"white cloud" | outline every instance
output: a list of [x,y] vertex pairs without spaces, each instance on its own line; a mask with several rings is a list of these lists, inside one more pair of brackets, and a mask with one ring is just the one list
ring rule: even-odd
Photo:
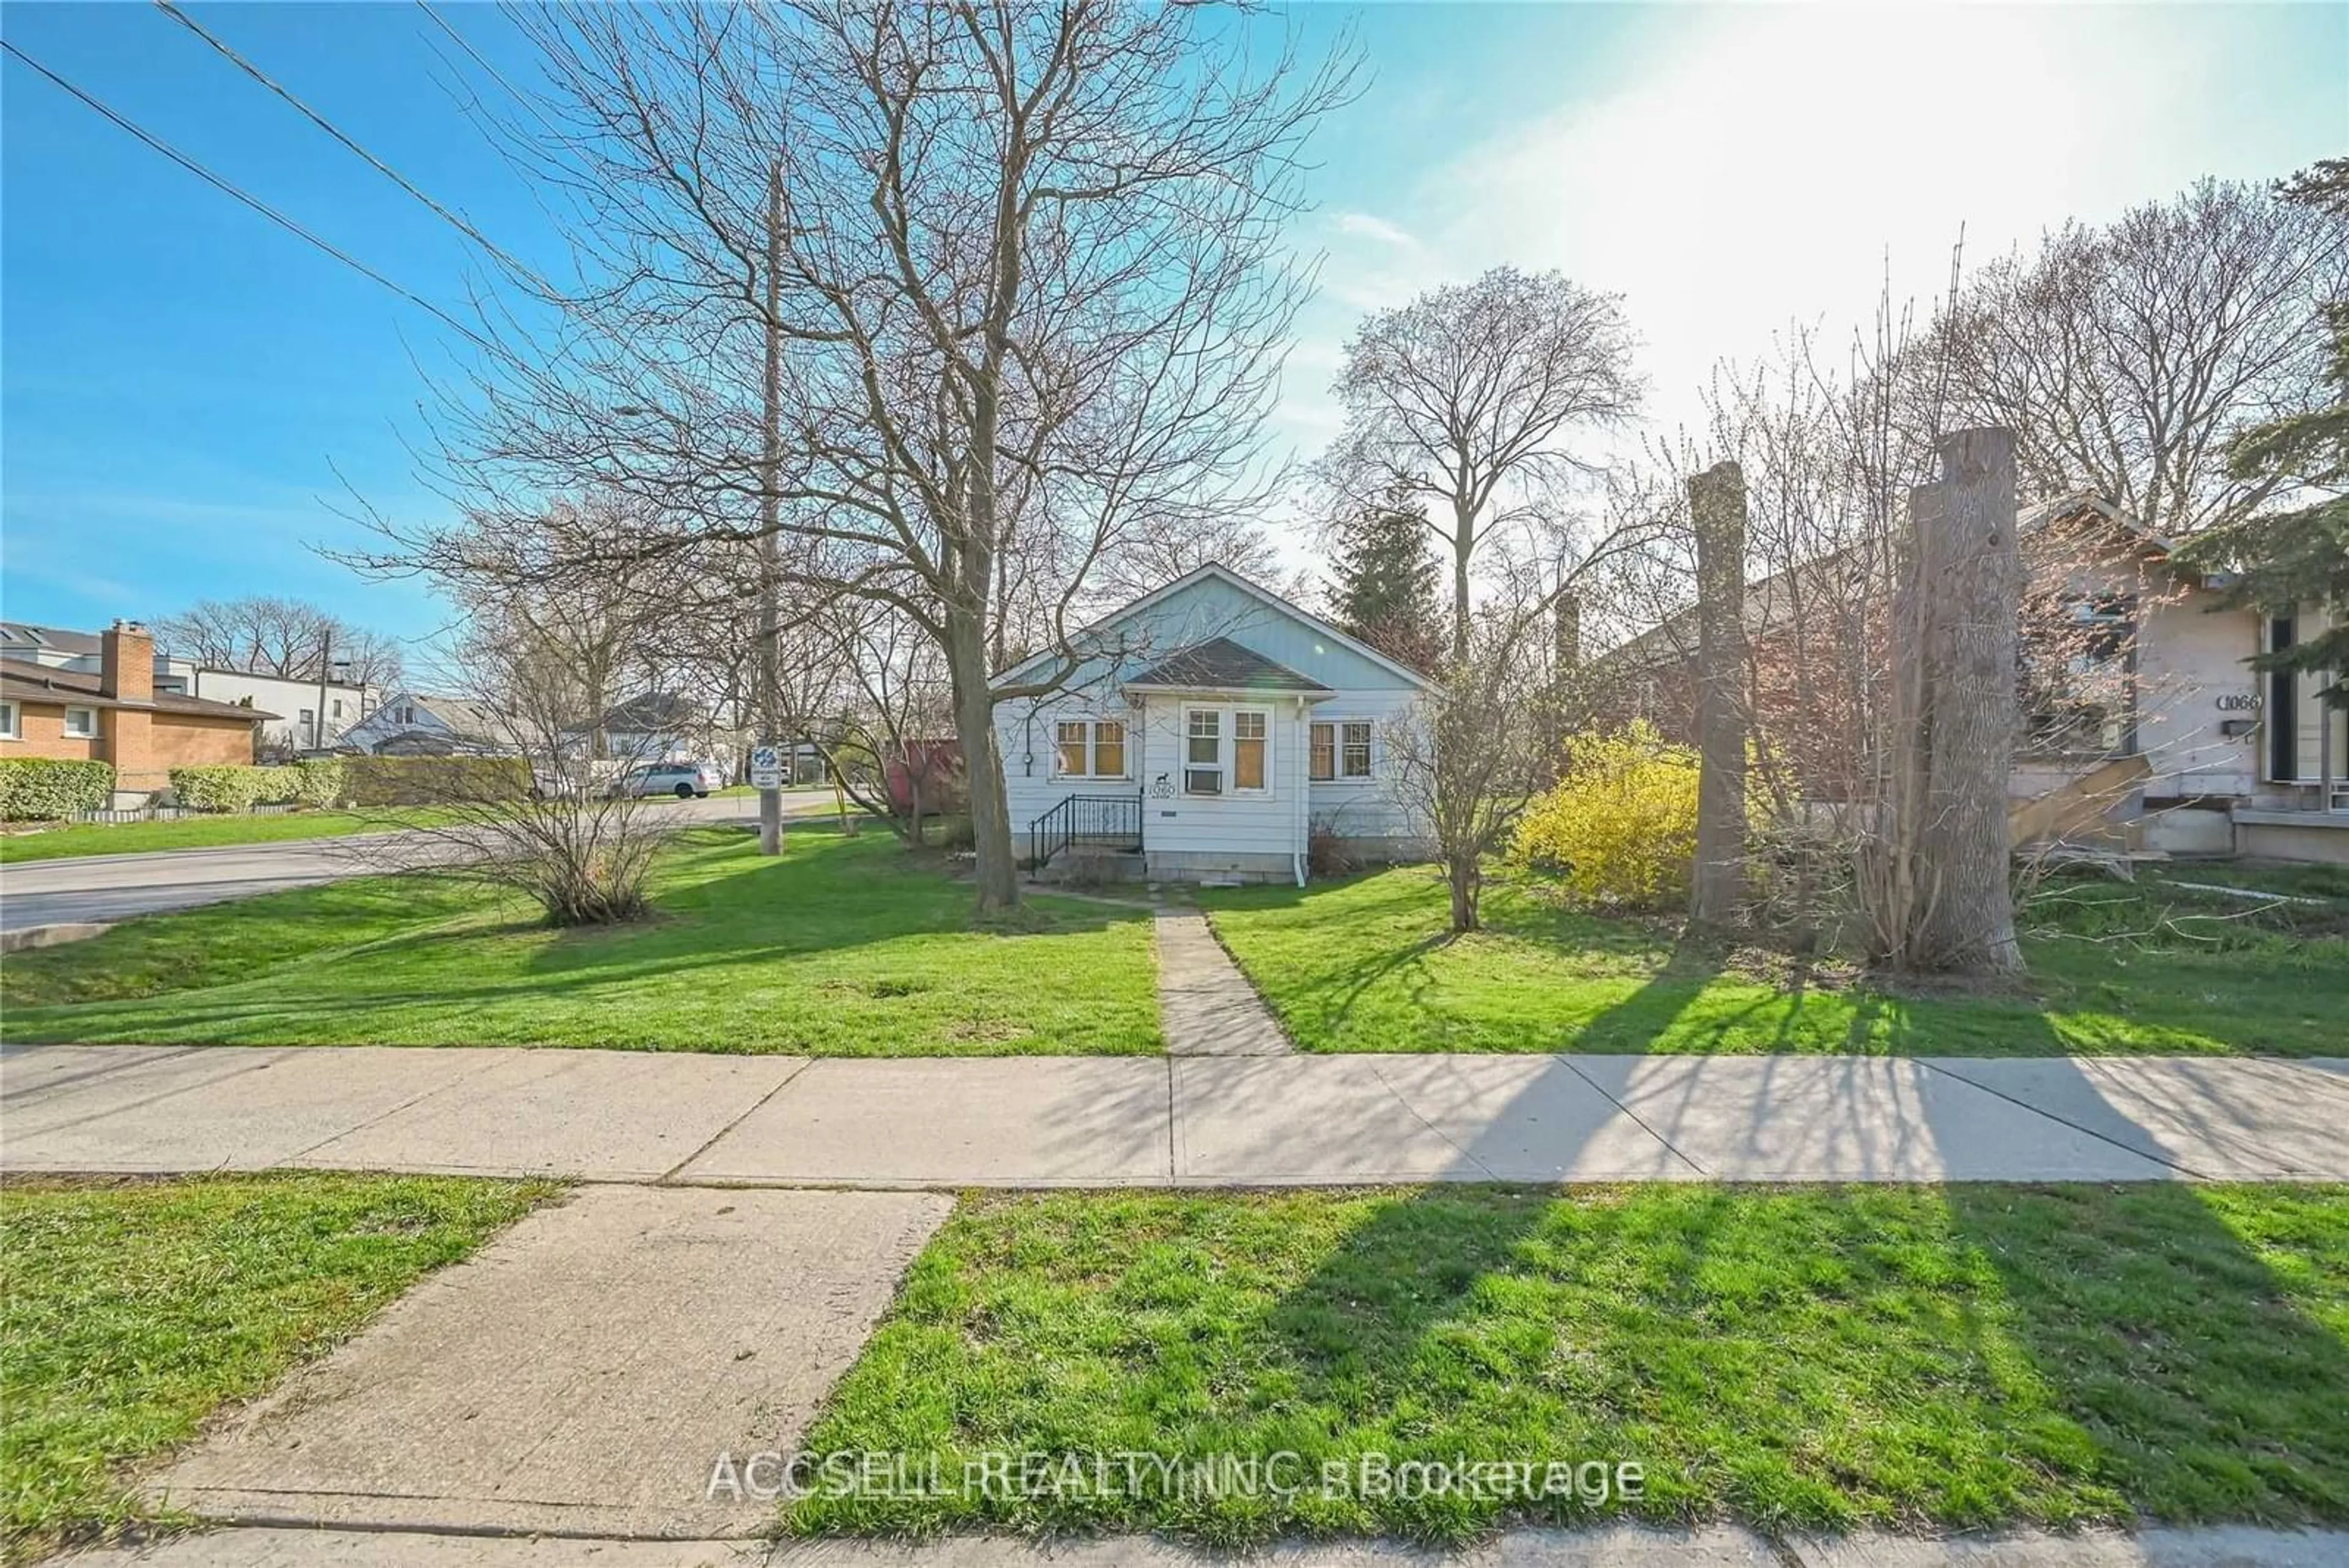
[[1331,214],[1330,226],[1340,235],[1366,238],[1395,248],[1413,248],[1419,244],[1412,234],[1394,223],[1372,214],[1359,212],[1340,211]]

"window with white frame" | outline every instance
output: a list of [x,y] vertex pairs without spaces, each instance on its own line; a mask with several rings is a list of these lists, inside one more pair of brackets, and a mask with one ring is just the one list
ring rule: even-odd
[[0,702],[0,739],[20,739],[18,705],[12,701]]
[[1184,792],[1190,794],[1220,794],[1225,792],[1222,745],[1222,712],[1212,709],[1186,710]]
[[1233,787],[1236,792],[1262,791],[1268,787],[1269,736],[1268,715],[1261,711],[1238,710],[1233,712]]
[[1125,726],[1122,721],[1103,719],[1060,720],[1055,728],[1055,774],[1060,777],[1120,779],[1127,777]]
[[1309,778],[1316,783],[1369,779],[1371,775],[1372,725],[1370,721],[1334,720],[1312,722],[1309,730]]
[[95,708],[69,706],[64,710],[62,734],[71,738],[96,738],[98,732],[98,713]]

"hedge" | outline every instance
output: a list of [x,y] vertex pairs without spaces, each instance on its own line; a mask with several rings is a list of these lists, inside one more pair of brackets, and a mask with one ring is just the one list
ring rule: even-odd
[[0,820],[39,820],[58,818],[106,806],[113,791],[114,767],[105,761],[37,758],[0,758]]
[[342,758],[342,796],[356,806],[428,805],[452,801],[520,799],[529,794],[533,778],[528,763],[521,758],[440,756],[392,757],[365,755]]
[[231,813],[249,810],[256,805],[284,804],[297,798],[298,776],[295,768],[240,764],[187,765],[168,770],[174,798],[181,807],[197,811]]
[[345,782],[344,760],[337,756],[303,760],[292,765],[295,775],[293,799],[302,806],[321,807],[335,805],[342,799]]

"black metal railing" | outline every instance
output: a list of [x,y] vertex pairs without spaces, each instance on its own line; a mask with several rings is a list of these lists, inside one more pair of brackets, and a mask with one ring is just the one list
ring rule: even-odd
[[1070,795],[1031,822],[1030,832],[1035,867],[1041,870],[1061,850],[1081,846],[1138,852],[1143,846],[1143,794],[1139,791],[1126,795]]

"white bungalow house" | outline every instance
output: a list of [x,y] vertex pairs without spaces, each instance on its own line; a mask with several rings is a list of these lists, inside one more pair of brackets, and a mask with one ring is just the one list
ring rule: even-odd
[[[1305,880],[1311,836],[1329,832],[1361,858],[1408,857],[1421,840],[1400,794],[1389,742],[1433,683],[1316,616],[1213,563],[1129,604],[1071,639],[1079,664],[1047,694],[999,702],[995,718],[1013,830],[1025,856],[1049,869],[1065,855],[1082,857],[1098,874],[1165,880]],[[1040,654],[999,674],[999,684],[1047,681],[1067,663],[1058,651]]]

